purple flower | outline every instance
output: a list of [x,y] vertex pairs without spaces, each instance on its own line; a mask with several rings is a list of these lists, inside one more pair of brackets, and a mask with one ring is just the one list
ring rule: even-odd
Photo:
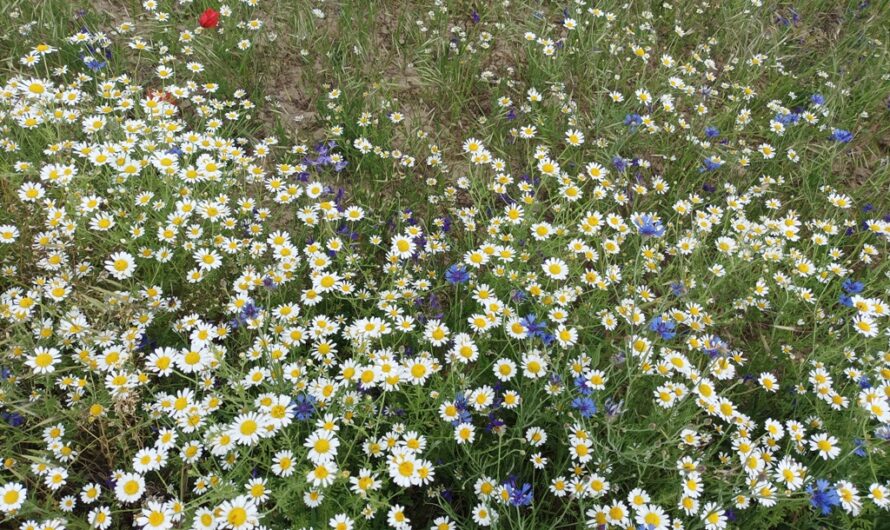
[[309,420],[315,411],[315,399],[311,396],[304,394],[300,394],[291,402],[294,409],[296,419],[303,421]]
[[705,352],[713,359],[714,359],[720,355],[725,354],[728,350],[728,345],[720,338],[715,336],[711,340],[711,348],[705,348]]
[[542,332],[537,336],[541,339],[545,346],[548,346],[553,343],[555,339],[554,335],[547,332]]
[[469,405],[465,396],[461,393],[458,393],[455,399],[455,406],[458,412],[458,417],[451,422],[452,426],[456,426],[462,423],[469,423],[472,421],[472,417],[469,411]]
[[653,331],[659,333],[662,339],[669,340],[675,337],[676,333],[674,331],[675,325],[672,321],[664,320],[661,316],[657,316],[651,320],[649,327]]
[[654,219],[648,215],[643,215],[641,219],[635,222],[641,235],[648,237],[660,237],[664,235],[665,229],[661,222]]
[[700,169],[700,172],[709,171],[713,171],[719,169],[724,163],[716,156],[711,156],[705,158],[703,162],[704,167]]
[[530,314],[520,320],[520,322],[530,335],[536,336],[542,333],[546,330],[546,326],[538,322],[534,314]]
[[509,501],[511,505],[519,507],[530,505],[533,501],[533,491],[530,483],[524,483],[521,487],[517,486],[515,477],[511,477],[505,484],[505,487],[509,495]]
[[593,393],[593,389],[588,385],[587,381],[584,376],[579,376],[574,379],[575,386],[578,390],[583,396],[587,396]]
[[844,143],[849,143],[853,138],[853,134],[849,131],[842,129],[833,129],[830,138],[831,139],[837,142]]
[[454,264],[447,269],[445,274],[445,278],[448,283],[452,285],[461,284],[470,280],[470,274],[464,266],[458,264]]
[[857,294],[862,292],[864,288],[864,283],[850,279],[846,279],[842,284],[842,289],[848,294]]
[[18,427],[24,424],[25,420],[23,416],[16,412],[8,413],[3,411],[0,415],[0,419],[5,420],[10,426],[14,427]]
[[685,295],[687,291],[685,286],[683,284],[678,282],[673,282],[675,283],[671,283],[670,288],[673,295],[677,297],[681,297]]
[[826,479],[818,479],[816,485],[815,489],[812,485],[807,487],[807,493],[811,494],[810,502],[813,507],[820,510],[822,515],[830,515],[832,507],[840,504],[840,499],[836,491]]
[[791,113],[787,114],[779,113],[774,116],[775,121],[782,123],[783,125],[787,125],[796,123],[799,121],[800,115],[796,113]]
[[100,61],[91,57],[87,57],[89,58],[84,58],[84,62],[87,67],[94,72],[102,69],[108,64],[104,61]]
[[604,406],[604,410],[607,417],[612,418],[621,414],[623,405],[623,400],[615,401],[610,397],[605,399]]
[[867,456],[867,451],[864,439],[856,438],[855,437],[854,442],[855,447],[853,452],[856,456],[863,457]]
[[597,410],[596,404],[594,403],[593,399],[586,397],[580,397],[573,399],[571,403],[572,407],[579,411],[582,417],[589,418],[596,414]]
[[245,318],[255,318],[259,313],[259,308],[252,303],[247,303],[244,307],[241,312],[241,316]]
[[488,416],[488,423],[486,426],[485,430],[490,433],[504,426],[505,422],[501,419],[494,415],[494,413],[490,413]]

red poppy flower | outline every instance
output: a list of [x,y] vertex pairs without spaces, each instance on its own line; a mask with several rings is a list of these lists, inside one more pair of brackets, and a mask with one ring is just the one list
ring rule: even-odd
[[198,21],[201,27],[206,28],[214,28],[218,25],[220,13],[212,8],[208,8],[199,16]]

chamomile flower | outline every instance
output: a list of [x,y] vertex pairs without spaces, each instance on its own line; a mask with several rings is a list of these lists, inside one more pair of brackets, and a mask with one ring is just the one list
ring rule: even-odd
[[111,255],[108,260],[105,261],[105,268],[116,280],[126,280],[132,276],[136,268],[134,257],[126,252],[118,252]]
[[19,510],[23,505],[27,498],[27,490],[22,484],[15,482],[10,482],[0,487],[0,510],[7,514],[12,514]]

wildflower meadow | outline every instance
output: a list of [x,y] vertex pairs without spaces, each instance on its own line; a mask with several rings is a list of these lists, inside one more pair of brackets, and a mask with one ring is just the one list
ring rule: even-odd
[[0,23],[0,530],[363,530],[555,530],[890,529],[890,2],[854,0],[1,0]]

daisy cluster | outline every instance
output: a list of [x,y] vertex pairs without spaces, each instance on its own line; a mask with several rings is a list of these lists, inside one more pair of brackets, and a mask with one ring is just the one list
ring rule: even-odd
[[[110,34],[81,30],[59,43],[35,45],[0,87],[0,198],[0,421],[0,526],[25,530],[92,528],[239,530],[287,528],[522,528],[723,529],[793,516],[844,525],[890,517],[890,360],[886,256],[890,222],[876,207],[855,201],[838,179],[804,172],[804,167],[831,173],[831,163],[859,133],[832,111],[847,96],[821,71],[794,92],[764,99],[764,79],[792,75],[772,50],[728,58],[712,55],[718,37],[694,37],[677,24],[673,35],[693,43],[682,55],[663,52],[646,35],[654,15],[644,11],[636,29],[618,26],[619,13],[579,4],[556,21],[532,16],[542,30],[517,35],[532,67],[575,60],[594,39],[617,66],[593,101],[576,98],[565,82],[534,82],[512,67],[481,72],[492,102],[478,129],[449,144],[407,119],[397,103],[350,104],[351,88],[326,85],[320,103],[324,137],[302,142],[254,132],[256,105],[246,90],[223,91],[199,59],[207,29],[180,30],[155,43],[127,22]],[[457,63],[496,48],[503,32],[474,10],[468,23],[443,32],[442,56]],[[421,200],[391,209],[360,199],[352,181],[369,166],[419,193]],[[219,11],[242,52],[265,22],[246,0],[240,23],[228,7]],[[144,23],[165,24],[177,16],[145,0]],[[116,57],[126,50],[143,55],[141,70]],[[803,187],[812,191],[812,204],[795,195]]]

